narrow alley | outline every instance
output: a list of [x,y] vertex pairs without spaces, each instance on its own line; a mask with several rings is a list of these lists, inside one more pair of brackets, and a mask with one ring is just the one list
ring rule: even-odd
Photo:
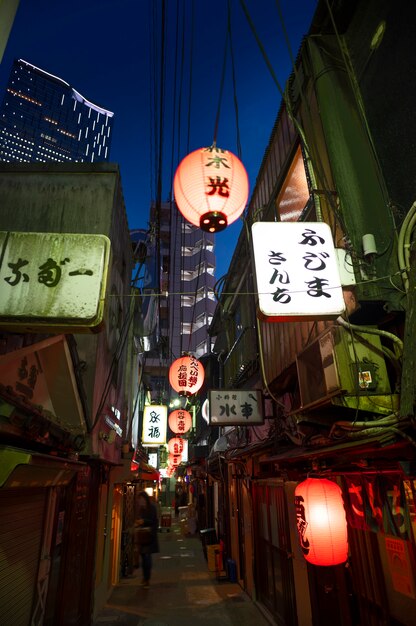
[[265,626],[270,623],[244,592],[238,583],[217,580],[216,573],[209,570],[198,535],[182,536],[178,522],[174,522],[170,532],[159,532],[160,553],[153,555],[153,568],[150,589],[143,589],[140,584],[142,579],[140,568],[133,571],[133,575],[121,579],[119,584],[115,587],[107,603],[94,622],[93,626],[185,626],[189,625],[208,626]]

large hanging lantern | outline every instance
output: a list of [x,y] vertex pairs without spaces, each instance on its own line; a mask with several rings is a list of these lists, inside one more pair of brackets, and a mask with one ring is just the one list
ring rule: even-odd
[[190,413],[182,409],[178,409],[169,414],[168,423],[171,431],[176,434],[183,434],[187,432],[191,429],[192,425],[192,417]]
[[241,161],[232,153],[214,146],[201,148],[187,155],[180,163],[176,171],[174,179],[174,197],[179,210],[188,222],[208,232],[218,232],[224,229],[241,215],[245,208],[249,193],[249,185],[247,173]]
[[168,447],[169,453],[174,454],[172,455],[182,454],[184,447],[184,441],[180,437],[176,437],[171,439],[168,441]]
[[204,381],[204,369],[201,363],[195,357],[188,355],[175,360],[171,366],[169,372],[169,381],[174,390],[181,396],[189,396],[198,392]]
[[325,479],[309,478],[297,486],[295,490],[295,503],[297,522],[297,527],[302,550],[306,560],[314,565],[331,566],[343,563],[348,559],[348,547],[347,524],[341,489],[335,482]]

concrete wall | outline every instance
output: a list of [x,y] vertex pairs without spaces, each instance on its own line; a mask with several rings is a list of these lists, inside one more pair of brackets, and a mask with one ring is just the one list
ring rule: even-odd
[[82,379],[87,402],[87,422],[90,428],[94,425],[89,451],[107,460],[118,461],[121,441],[119,436],[112,440],[106,439],[110,429],[103,421],[103,417],[112,405],[119,410],[124,418],[130,414],[124,395],[124,367],[125,347],[116,363],[114,355],[119,352],[130,304],[130,281],[132,266],[132,257],[128,226],[122,193],[118,165],[112,164],[0,164],[0,230],[31,232],[54,232],[104,234],[110,238],[112,249],[104,318],[104,329],[97,335],[74,335],[80,360],[85,363],[82,369]]

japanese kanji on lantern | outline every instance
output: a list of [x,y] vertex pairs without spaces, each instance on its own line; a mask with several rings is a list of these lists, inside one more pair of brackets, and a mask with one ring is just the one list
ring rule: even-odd
[[297,486],[295,490],[295,507],[298,533],[302,551],[305,559],[314,565],[331,566],[343,563],[348,559],[348,547],[347,524],[341,489],[336,483],[327,479],[309,478]]
[[169,381],[173,389],[181,396],[189,396],[198,392],[204,381],[204,377],[205,373],[202,364],[195,357],[188,355],[176,359],[170,367],[169,374]]
[[182,460],[182,455],[180,454],[169,454],[168,461],[168,465],[169,465],[174,468],[178,467]]
[[179,165],[176,171],[174,179],[174,197],[179,210],[188,222],[208,232],[218,232],[224,229],[241,215],[245,208],[249,192],[249,185],[247,173],[241,162],[232,152],[213,146],[198,149],[186,156]]
[[178,409],[169,414],[168,420],[168,424],[171,431],[176,434],[183,434],[187,432],[191,429],[192,425],[192,417],[190,413],[182,409]]
[[176,438],[171,438],[168,442],[168,447],[169,453],[176,455],[178,454],[182,454],[184,447],[184,440],[179,437],[174,437]]

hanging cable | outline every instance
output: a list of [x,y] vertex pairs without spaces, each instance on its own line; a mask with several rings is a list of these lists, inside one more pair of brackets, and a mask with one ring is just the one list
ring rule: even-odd
[[227,4],[228,12],[228,34],[230,45],[230,51],[232,71],[233,95],[234,99],[234,103],[236,122],[236,133],[237,155],[240,160],[242,159],[242,151],[240,134],[239,119],[239,114],[237,94],[236,87],[236,80],[235,65],[231,23],[232,25],[231,16],[231,2],[232,1],[228,0]]
[[[179,102],[178,99],[178,68],[179,46],[179,0],[177,0],[176,9],[176,24],[174,74],[173,108],[172,123],[172,139],[171,162],[171,180],[173,180],[175,165],[176,134],[175,132],[178,123],[178,146],[180,143],[180,121],[181,99],[184,47],[184,23],[182,18],[182,35],[180,85]],[[169,209],[170,221],[170,247],[169,254],[170,258],[169,271],[169,276],[176,276],[176,271],[177,255],[172,255],[171,248],[176,243],[178,231],[178,221],[174,213],[175,209],[174,200],[170,191],[170,205]],[[176,307],[168,307],[169,321],[173,329],[175,327]],[[173,333],[170,333],[168,340],[168,351],[170,355],[173,351]],[[179,316],[182,316],[182,310],[179,306]],[[175,228],[171,227],[174,222]]]
[[130,327],[134,317],[134,303],[131,302],[128,313],[124,317],[123,323],[121,328],[120,333],[109,368],[107,376],[95,416],[92,425],[88,428],[88,432],[92,432],[97,424],[99,420],[111,387],[111,383],[114,371],[114,370],[120,359],[124,349],[127,338],[129,334]]
[[214,130],[213,141],[213,145],[216,146],[220,115],[222,102],[223,91],[225,79],[226,64],[229,35],[228,27],[227,29],[225,41],[223,61],[222,71],[220,83],[219,97],[215,121]]
[[191,27],[190,32],[191,32],[190,55],[189,82],[188,93],[188,115],[187,138],[187,153],[191,152],[190,151],[190,141],[191,121],[192,99],[193,73],[193,59],[194,55],[193,51],[194,43],[194,4],[193,0],[191,2]]
[[[323,190],[329,205],[336,219],[341,226],[344,233],[346,233],[346,228],[341,215],[329,189],[328,182],[326,177],[324,168],[318,152],[313,162],[306,137],[302,127],[292,111],[290,100],[287,93],[280,84],[274,71],[270,61],[267,56],[265,49],[258,35],[244,0],[240,0],[244,13],[271,75],[286,106],[286,110],[300,137],[308,166],[308,172],[311,179],[312,189],[312,193],[316,188],[315,169],[323,184]],[[319,196],[314,194],[313,197],[317,219],[322,219]],[[301,97],[305,105],[305,109],[310,118],[310,112],[309,103],[306,102],[303,95],[300,81],[298,79]],[[293,55],[290,46],[288,42],[289,53],[292,61],[295,76],[297,76],[297,70]],[[279,5],[278,9],[286,38],[287,34],[283,21]],[[311,125],[312,131],[313,133],[313,125]]]
[[279,82],[271,64],[269,60],[264,47],[258,35],[253,22],[246,5],[245,0],[239,0],[249,25],[255,38],[261,52],[268,68],[273,79],[282,98],[285,99],[285,95],[284,91]]

